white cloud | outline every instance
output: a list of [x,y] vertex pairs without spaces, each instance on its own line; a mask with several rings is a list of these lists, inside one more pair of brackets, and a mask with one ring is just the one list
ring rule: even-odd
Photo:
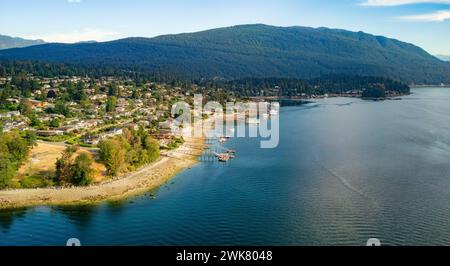
[[[450,0],[365,0],[359,4],[363,6],[379,7],[396,6],[416,4],[450,4]],[[441,22],[450,19],[450,10],[441,10],[433,13],[404,16],[399,17],[399,19],[407,21],[412,21],[433,22]]]
[[99,29],[85,28],[85,29],[64,33],[49,34],[33,36],[24,36],[25,38],[30,39],[41,39],[47,42],[69,43],[73,43],[85,41],[106,41],[115,39],[119,38],[121,34],[116,32],[110,31],[106,31]]
[[67,0],[68,3],[80,3],[83,1],[81,0]]
[[365,0],[365,1],[361,3],[361,5],[366,6],[396,6],[414,4],[426,3],[445,4],[450,4],[450,0]]
[[436,12],[427,14],[423,14],[407,16],[399,17],[400,19],[409,21],[436,22],[441,22],[450,19],[450,11],[438,11]]

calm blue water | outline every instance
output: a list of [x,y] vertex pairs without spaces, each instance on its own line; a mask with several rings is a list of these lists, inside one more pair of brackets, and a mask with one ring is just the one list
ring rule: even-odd
[[118,203],[105,203],[97,206],[70,208],[41,207],[18,211],[0,212],[0,245],[64,245],[68,238],[77,237],[86,245],[364,245],[368,238],[376,237],[387,245],[450,245],[450,89],[414,89],[414,94],[399,101],[371,102],[354,99],[331,99],[299,107],[284,108],[281,113],[281,144],[276,150],[260,150],[258,139],[234,139],[227,143],[227,147],[238,151],[237,159],[226,165],[215,163],[202,163],[184,172],[156,191]]

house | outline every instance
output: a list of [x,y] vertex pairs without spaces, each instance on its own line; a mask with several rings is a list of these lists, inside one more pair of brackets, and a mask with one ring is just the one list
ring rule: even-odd
[[163,111],[158,111],[157,113],[156,111],[156,115],[159,119],[159,117],[164,117],[166,113]]
[[73,125],[66,125],[68,126],[61,127],[60,130],[66,133],[72,133],[78,129]]
[[64,134],[64,132],[60,130],[48,130],[44,131],[38,131],[36,134],[39,136],[44,137],[48,137],[62,135]]
[[18,111],[11,111],[6,113],[0,114],[0,118],[9,118],[16,117],[20,116],[20,112]]
[[101,141],[105,139],[113,137],[119,135],[123,134],[123,129],[119,128],[115,128],[107,132],[94,136],[90,136],[84,139],[85,144],[96,145]]
[[109,97],[105,94],[95,94],[97,95],[92,95],[94,96],[90,97],[91,100],[96,101],[105,100]]
[[142,120],[138,122],[138,125],[145,127],[147,127],[151,125],[150,121]]
[[27,130],[29,129],[27,125],[28,124],[23,121],[10,121],[6,123],[5,123],[3,127],[3,131],[6,132],[8,132],[14,129],[17,129],[22,131]]
[[47,106],[49,104],[46,102],[34,100],[31,100],[29,101],[31,105],[35,108],[42,108]]
[[146,115],[151,115],[155,113],[156,112],[156,108],[140,108],[139,110],[141,114]]
[[117,107],[116,110],[116,112],[121,113],[125,113],[126,111],[126,107]]
[[12,104],[19,104],[20,102],[20,100],[18,99],[12,98],[8,98],[6,101],[7,103]]

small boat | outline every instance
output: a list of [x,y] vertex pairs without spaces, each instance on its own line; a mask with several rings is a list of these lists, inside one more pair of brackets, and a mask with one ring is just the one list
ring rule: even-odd
[[230,137],[220,137],[219,140],[220,143],[224,143],[230,139]]

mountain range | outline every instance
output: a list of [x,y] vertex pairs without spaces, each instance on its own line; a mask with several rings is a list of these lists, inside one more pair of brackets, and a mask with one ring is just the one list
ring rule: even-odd
[[81,65],[109,67],[126,70],[172,73],[180,77],[195,78],[217,78],[234,79],[246,77],[279,77],[308,79],[333,74],[345,74],[391,78],[408,83],[425,84],[450,84],[450,63],[442,61],[431,55],[421,48],[409,43],[381,36],[375,36],[367,33],[325,28],[293,27],[278,27],[260,24],[235,26],[192,33],[159,36],[154,38],[128,38],[109,42],[66,44],[48,44],[0,51],[0,59],[67,63]]
[[6,49],[27,47],[35,45],[40,45],[46,43],[42,40],[29,40],[21,38],[12,37],[3,35],[0,35],[0,50]]

